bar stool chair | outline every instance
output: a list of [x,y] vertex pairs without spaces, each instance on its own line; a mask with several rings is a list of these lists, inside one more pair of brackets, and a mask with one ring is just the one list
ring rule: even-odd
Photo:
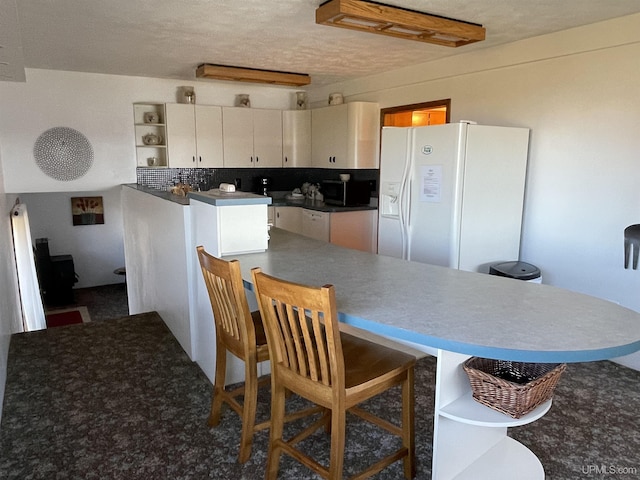
[[[402,438],[402,446],[352,478],[367,478],[402,458],[405,478],[410,479],[415,476],[414,409],[414,367],[416,359],[411,355],[346,334],[339,331],[334,286],[313,287],[292,283],[264,274],[260,268],[253,268],[252,273],[254,288],[264,323],[271,358],[272,396],[271,426],[266,479],[276,479],[281,454],[286,453],[326,479],[341,479],[343,473],[346,411],[354,414]],[[283,437],[285,394],[287,389],[325,408],[329,413],[287,441]],[[402,397],[402,418],[400,427],[361,409],[358,404],[397,385],[401,385]],[[323,426],[331,431],[330,464],[328,468],[301,451],[295,445]]]
[[[219,425],[223,401],[242,417],[242,427],[239,456],[239,462],[244,463],[250,458],[254,432],[270,427],[269,420],[255,425],[258,384],[268,384],[270,378],[266,377],[258,381],[256,364],[269,360],[269,355],[265,333],[259,311],[250,312],[242,281],[240,264],[237,260],[227,261],[215,257],[207,253],[203,246],[198,246],[196,250],[212,307],[216,333],[216,362],[214,386],[208,425],[212,427]],[[245,362],[245,383],[231,391],[225,390],[227,350]],[[238,402],[237,397],[244,395],[243,405]]]
[[[254,433],[270,427],[270,420],[255,424],[258,386],[269,385],[270,376],[257,379],[257,364],[269,360],[269,353],[260,311],[250,312],[241,275],[240,263],[236,260],[226,261],[208,254],[201,245],[196,249],[212,307],[216,332],[216,361],[214,385],[208,425],[214,427],[219,424],[223,402],[228,404],[242,419],[242,429],[238,459],[241,464],[250,458]],[[245,380],[244,384],[230,391],[225,390],[227,350],[245,363]],[[291,421],[319,412],[320,407],[312,407],[288,414],[284,420]],[[244,396],[242,405],[237,401],[237,396]]]

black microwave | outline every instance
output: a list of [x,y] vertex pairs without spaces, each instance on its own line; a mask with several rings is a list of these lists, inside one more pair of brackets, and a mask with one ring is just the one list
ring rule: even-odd
[[326,180],[322,182],[321,194],[323,194],[325,203],[335,205],[348,206],[369,205],[370,201],[371,191],[370,181],[355,181],[351,180],[347,182],[343,182],[339,180]]

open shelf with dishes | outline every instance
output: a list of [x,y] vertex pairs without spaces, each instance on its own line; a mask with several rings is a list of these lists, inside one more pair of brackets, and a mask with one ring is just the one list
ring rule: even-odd
[[168,160],[166,144],[166,124],[165,105],[162,103],[134,103],[134,122],[137,165],[143,167],[168,167]]

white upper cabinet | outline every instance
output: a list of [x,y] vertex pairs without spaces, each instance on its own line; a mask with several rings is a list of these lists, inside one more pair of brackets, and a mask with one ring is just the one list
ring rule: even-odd
[[311,110],[312,114],[312,167],[356,169],[374,169],[379,168],[379,107],[377,103],[367,102],[352,102],[344,104],[320,108]]
[[283,142],[282,114],[281,110],[242,108],[244,107],[223,107],[224,167],[266,168],[275,167],[282,167]]
[[311,110],[286,110],[282,112],[283,128],[283,157],[282,166],[286,168],[297,167],[311,167]]
[[198,168],[223,167],[222,130],[222,114],[221,107],[215,106],[183,104],[166,104],[167,144],[169,163],[169,167],[185,167]]

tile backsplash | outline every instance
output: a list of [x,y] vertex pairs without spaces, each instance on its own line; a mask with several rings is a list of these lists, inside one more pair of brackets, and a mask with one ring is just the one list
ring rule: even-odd
[[353,180],[366,181],[372,181],[372,193],[376,194],[379,175],[379,169],[358,169],[354,170],[340,169],[305,168],[217,168],[155,168],[137,167],[137,183],[154,189],[167,190],[178,183],[186,183],[191,185],[193,189],[205,191],[217,187],[223,182],[239,185],[238,189],[242,191],[255,192],[260,191],[260,179],[267,176],[270,180],[270,191],[289,191],[301,186],[304,182],[319,183],[324,180],[339,179],[339,173],[350,173]]

